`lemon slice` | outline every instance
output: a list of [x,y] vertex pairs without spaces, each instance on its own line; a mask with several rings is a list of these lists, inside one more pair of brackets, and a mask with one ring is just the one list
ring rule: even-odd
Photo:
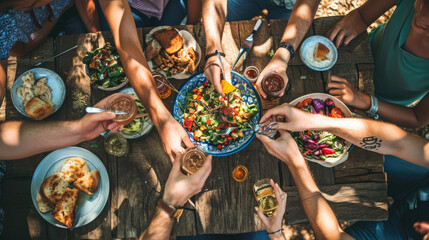
[[231,84],[225,80],[221,80],[221,85],[222,89],[226,95],[227,94],[228,94],[234,91],[236,88]]

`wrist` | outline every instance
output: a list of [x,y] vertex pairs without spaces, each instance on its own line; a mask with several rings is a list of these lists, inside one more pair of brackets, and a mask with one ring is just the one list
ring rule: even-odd
[[221,47],[220,41],[216,41],[220,43],[217,44],[213,43],[207,43],[206,48],[206,52],[205,50],[206,55],[212,53],[214,53],[216,50],[220,52],[223,52],[222,45]]
[[273,57],[273,59],[275,59],[279,60],[284,63],[286,69],[287,67],[287,65],[290,60],[291,56],[289,51],[285,48],[282,47],[277,49]]
[[78,143],[89,140],[91,139],[87,139],[86,134],[87,131],[85,131],[84,124],[85,124],[84,119],[85,118],[82,118],[78,120],[64,122],[65,126],[69,126],[71,131],[70,136],[74,136],[77,140],[76,144],[77,143]]
[[370,95],[362,93],[358,94],[360,95],[359,97],[361,101],[361,102],[360,106],[357,107],[363,110],[368,111],[370,109],[371,105],[371,99]]

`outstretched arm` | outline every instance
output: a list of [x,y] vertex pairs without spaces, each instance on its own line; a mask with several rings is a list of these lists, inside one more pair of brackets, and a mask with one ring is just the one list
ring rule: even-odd
[[268,151],[271,154],[287,164],[290,171],[296,184],[303,208],[316,235],[317,239],[353,239],[340,228],[336,217],[329,205],[322,195],[314,180],[306,162],[303,158],[294,139],[290,135],[286,130],[279,130],[281,135],[277,140],[273,140],[265,136],[257,134],[257,137],[261,140]]
[[[294,49],[296,51],[312,23],[318,6],[321,0],[297,0],[295,4],[288,22],[283,35],[280,42],[284,43],[285,42],[291,45]],[[261,73],[256,83],[258,91],[263,98],[267,97],[266,93],[262,89],[261,83],[263,78],[273,73],[281,75],[285,80],[287,85],[288,79],[286,73],[287,67],[290,60],[290,53],[287,49],[283,48],[279,48],[275,53],[270,61]],[[284,94],[283,92],[281,96]]]
[[134,20],[127,0],[100,0],[100,4],[114,37],[115,45],[119,54],[127,76],[133,88],[141,101],[148,111],[156,128],[161,138],[165,150],[170,157],[172,162],[174,159],[174,155],[183,150],[182,142],[188,147],[194,146],[183,128],[172,116],[159,97],[153,78],[142,49],[138,36]]
[[407,132],[392,124],[388,123],[370,120],[354,118],[332,118],[315,114],[311,114],[298,109],[287,104],[284,104],[268,111],[261,120],[261,122],[265,121],[272,116],[286,116],[286,122],[277,124],[279,129],[295,131],[312,130],[325,130],[343,138],[362,148],[383,154],[388,154],[393,155],[424,167],[429,168],[429,142],[421,137]]
[[0,107],[1,107],[5,94],[6,90],[7,74],[7,66],[8,60],[6,59],[4,60],[0,60]]

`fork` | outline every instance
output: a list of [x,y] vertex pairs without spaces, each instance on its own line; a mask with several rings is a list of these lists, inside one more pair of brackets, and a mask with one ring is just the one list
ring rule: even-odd
[[253,36],[258,30],[262,23],[262,21],[260,18],[255,25],[255,26],[250,36],[246,38],[241,47],[238,55],[231,69],[234,69],[235,66],[238,61],[244,52],[246,52],[245,56],[243,61],[245,61],[250,50],[253,44]]

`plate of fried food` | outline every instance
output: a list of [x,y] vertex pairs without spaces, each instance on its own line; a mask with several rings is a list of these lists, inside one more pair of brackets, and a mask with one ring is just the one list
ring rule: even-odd
[[145,56],[152,71],[164,72],[168,76],[178,79],[184,79],[188,78],[195,73],[197,67],[201,59],[201,49],[200,47],[192,35],[186,30],[179,30],[175,28],[166,26],[160,26],[153,29],[147,34],[146,38],[147,48],[146,46]]
[[96,155],[85,149],[78,147],[70,147],[61,149],[52,152],[43,159],[36,169],[33,176],[31,184],[31,195],[33,203],[41,216],[48,222],[57,227],[71,229],[83,226],[94,220],[102,211],[107,201],[109,193],[109,178],[105,166]]
[[35,120],[42,120],[55,112],[60,108],[64,101],[66,93],[65,85],[59,75],[49,69],[41,68],[36,68],[27,71],[20,75],[15,81],[12,87],[12,101],[16,109],[22,114]]

